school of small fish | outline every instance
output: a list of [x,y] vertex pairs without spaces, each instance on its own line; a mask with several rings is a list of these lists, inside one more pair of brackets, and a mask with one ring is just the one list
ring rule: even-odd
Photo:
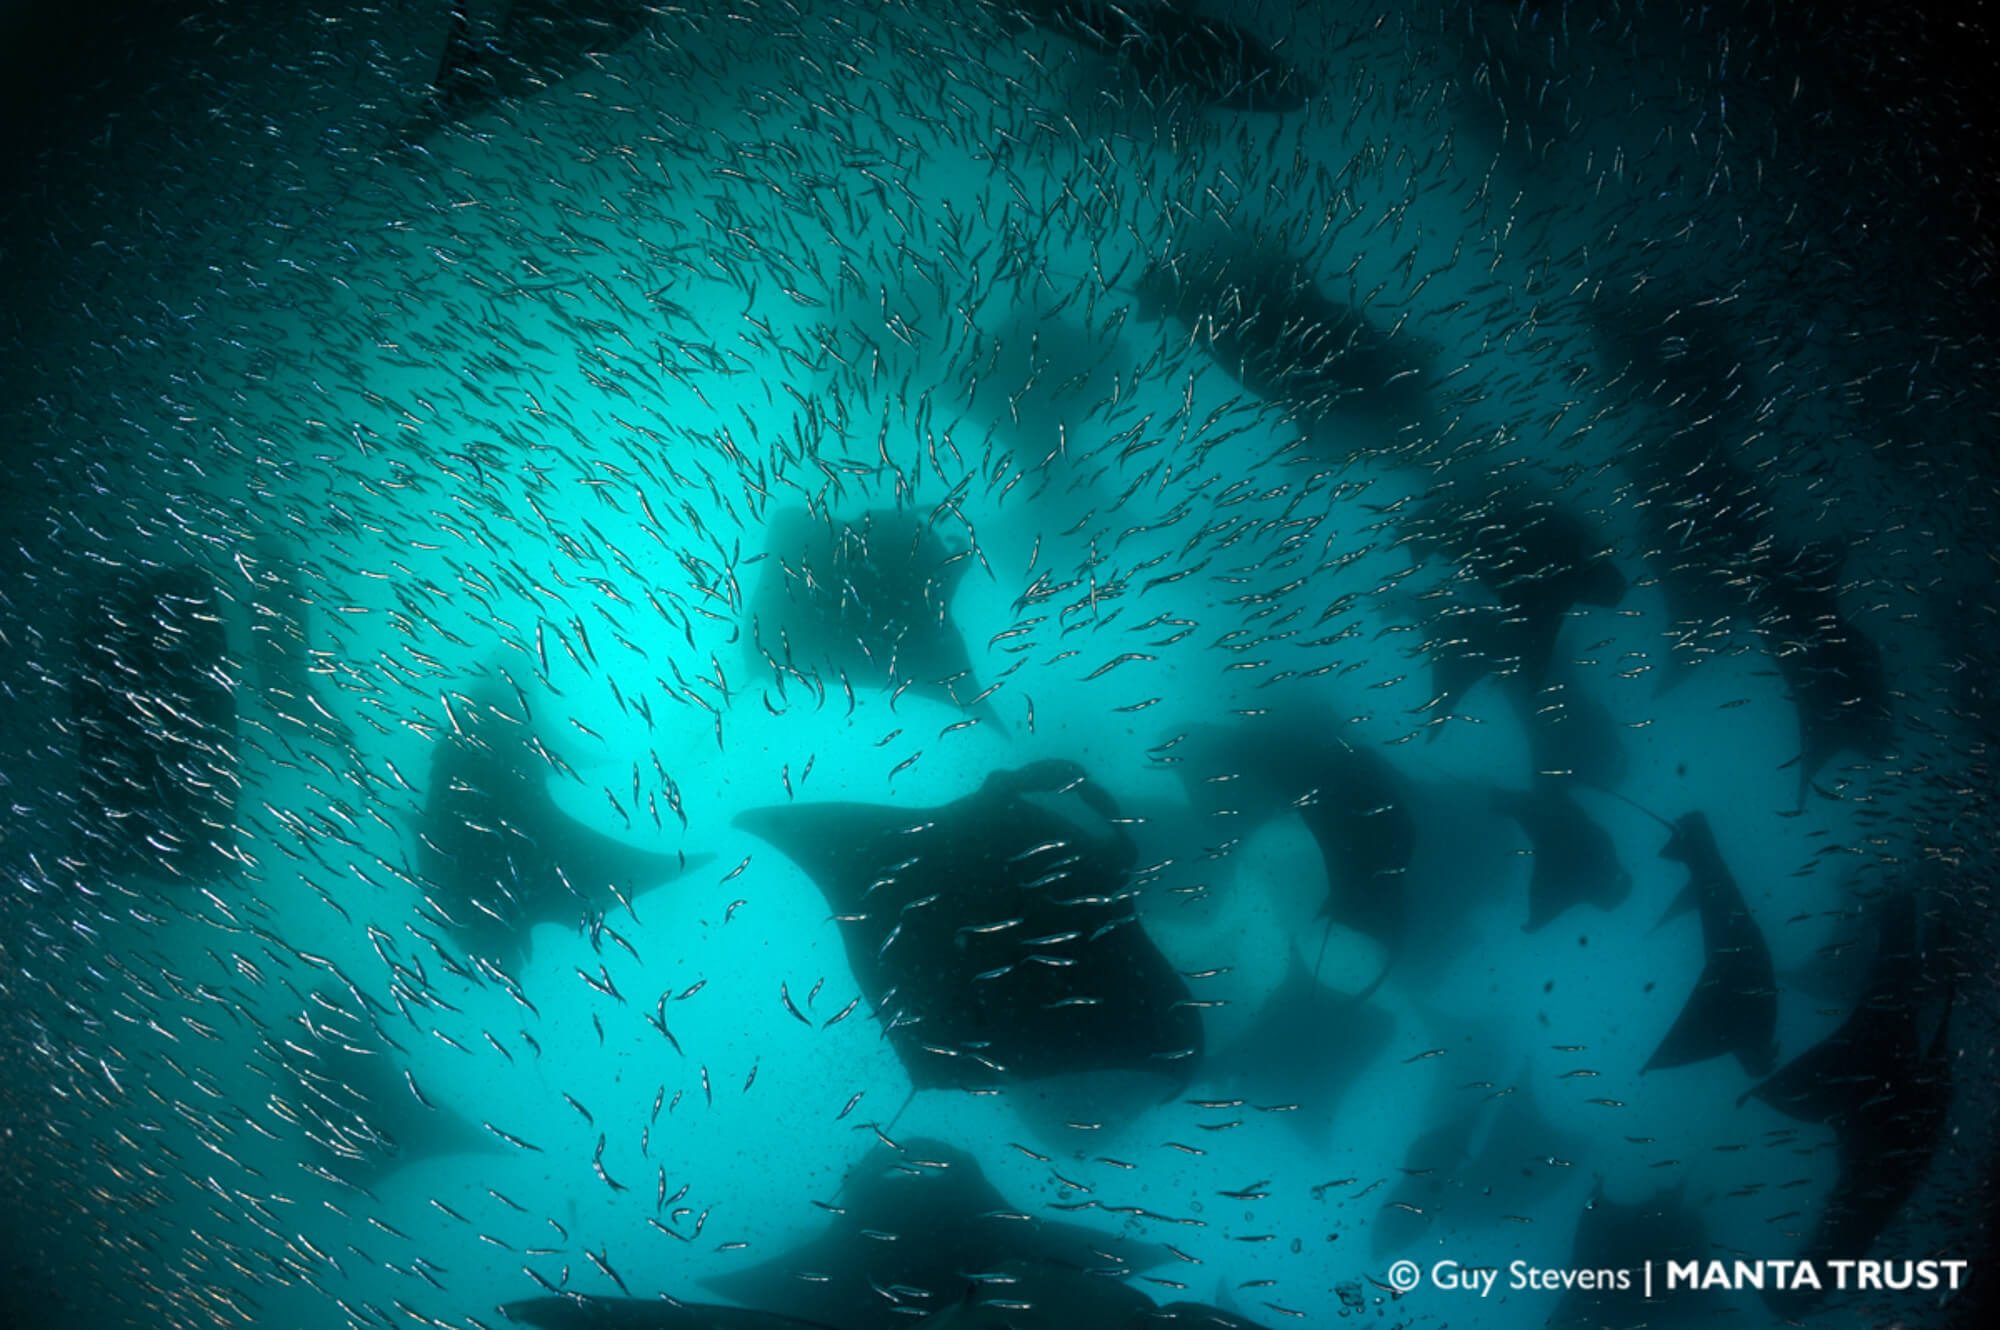
[[[1996,260],[1975,138],[1988,37],[1935,11],[1547,0],[429,0],[357,8],[208,0],[94,24],[54,9],[10,57],[49,88],[0,220],[7,437],[0,922],[0,1327],[855,1330],[1096,1327],[1991,1326],[2000,1202],[1995,866]],[[1454,1292],[1392,1283],[1392,1262],[1603,1269],[1690,1258],[1839,1261],[1945,1255],[1971,1263],[1962,1289]]]

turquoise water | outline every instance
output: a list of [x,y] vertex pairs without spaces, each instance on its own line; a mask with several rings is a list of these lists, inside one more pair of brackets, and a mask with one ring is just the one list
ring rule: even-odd
[[[12,1318],[19,1324],[483,1325],[550,1291],[772,1308],[845,1326],[955,1316],[1014,1248],[954,1250],[942,1287],[879,1286],[860,1320],[814,1306],[797,1249],[852,1208],[861,1253],[938,1234],[912,1203],[855,1201],[882,1168],[986,1175],[1023,1231],[1093,1230],[1086,1260],[1144,1295],[1267,1325],[1672,1324],[1943,1325],[1977,1313],[1929,1293],[1872,1293],[1780,1308],[1745,1290],[1580,1311],[1549,1291],[1392,1290],[1394,1261],[1554,1268],[1813,1253],[1858,1156],[1911,1181],[1843,1256],[1980,1258],[1991,1139],[1983,695],[1989,543],[1982,329],[1945,211],[1935,244],[1865,234],[1921,205],[1851,166],[1927,120],[1871,120],[1795,32],[1766,17],[1225,6],[1312,83],[1299,109],[1233,108],[1134,55],[972,5],[662,6],[639,30],[471,18],[548,85],[421,119],[449,13],[203,11],[159,41],[160,76],[72,90],[80,129],[20,178],[9,355],[20,495],[11,508],[5,1116]],[[1742,1097],[1872,1003],[1909,1018],[1908,1060],[1833,1126]],[[1703,977],[1704,936],[1746,924],[1770,964],[1716,1005],[1747,1051],[1645,1070]],[[1702,813],[1739,896],[1667,916],[1691,878],[1662,825]],[[1063,996],[968,1027],[948,1004],[1027,973]],[[1596,835],[1570,904],[1530,932],[1532,878]],[[1879,922],[1902,901],[1916,919],[1902,988],[1870,990]],[[1561,790],[1581,819],[1533,842],[1494,793]],[[1104,899],[1081,929],[1008,944],[1053,889]],[[1592,1249],[1592,1221],[1632,1205],[1666,1217],[1622,1245]],[[843,803],[794,845],[747,811]],[[1115,1320],[1065,1291],[989,1317]],[[991,779],[1052,761],[1076,768],[1009,805]],[[813,856],[845,854],[861,903],[830,902]],[[1409,833],[1379,864],[1360,843],[1395,817]],[[990,937],[1019,974],[961,973]],[[1550,512],[1583,534],[1547,554]],[[1355,815],[1323,845],[1316,811]]]

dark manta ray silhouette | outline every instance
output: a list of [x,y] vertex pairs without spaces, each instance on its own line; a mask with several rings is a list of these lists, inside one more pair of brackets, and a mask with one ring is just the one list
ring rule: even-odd
[[852,682],[895,687],[899,684],[956,702],[960,693],[973,694],[969,649],[949,617],[950,601],[970,556],[950,554],[928,522],[899,510],[873,510],[852,521],[816,518],[801,507],[775,513],[768,526],[765,567],[752,601],[753,644],[781,671],[808,669],[825,662]]
[[1724,651],[1755,623],[1755,571],[1766,554],[1768,514],[1755,479],[1734,464],[1711,455],[1662,478],[1648,478],[1644,498],[1637,511],[1642,556],[1663,596],[1670,625],[1670,650],[1660,659],[1655,691],[1663,695],[1685,680],[1698,662]]
[[1327,1144],[1338,1102],[1349,1081],[1362,1072],[1385,1048],[1395,1028],[1394,1018],[1378,1007],[1323,988],[1294,947],[1291,951],[1287,976],[1239,1038],[1207,1057],[1202,1080],[1241,1091],[1257,1108],[1281,1112],[1281,1120],[1309,1144]]
[[1137,1071],[1185,1086],[1202,1051],[1202,1025],[1185,982],[1143,931],[1126,888],[1137,853],[1112,801],[1074,762],[1049,761],[990,775],[977,793],[941,807],[914,810],[858,803],[795,804],[747,810],[736,822],[779,848],[813,878],[837,916],[850,965],[915,1088],[988,1086],[1082,1072]]
[[1083,1269],[1050,1263],[1013,1260],[1002,1263],[990,1273],[980,1272],[963,1299],[925,1320],[932,1330],[1069,1330],[1081,1326],[1114,1330],[1139,1324],[1139,1319],[1157,1309],[1148,1295],[1119,1281],[1121,1272]]
[[1345,458],[1388,455],[1409,442],[1402,437],[1429,418],[1428,372],[1437,348],[1417,337],[1377,325],[1365,311],[1323,295],[1309,266],[1270,240],[1228,233],[1203,239],[1167,260],[1151,262],[1134,283],[1134,316],[1145,321],[1170,319],[1188,330],[1193,341],[1244,388],[1282,407],[1320,444],[1325,426],[1344,421],[1361,427],[1368,441],[1332,449]]
[[596,57],[613,51],[638,35],[658,14],[657,6],[637,0],[509,0],[495,28],[482,33],[474,23],[467,0],[453,0],[445,47],[420,112],[401,137],[405,143],[418,143],[443,126],[479,113],[507,99],[532,96],[592,65]]
[[79,857],[104,873],[140,869],[180,878],[213,878],[234,861],[233,841],[240,756],[233,664],[229,661],[221,592],[210,575],[194,566],[119,569],[91,598],[76,623],[72,715],[78,750],[80,803],[73,823]]
[[1851,750],[1874,758],[1893,745],[1894,724],[1887,673],[1879,647],[1841,614],[1833,582],[1839,559],[1823,547],[1803,548],[1770,576],[1766,612],[1758,621],[1778,668],[1789,687],[1797,713],[1800,741],[1797,806],[1803,808],[1814,775],[1838,752]]
[[1358,996],[1369,997],[1386,978],[1406,937],[1408,906],[1403,880],[1415,850],[1416,832],[1407,785],[1391,763],[1373,751],[1320,735],[1296,719],[1266,716],[1227,727],[1200,727],[1190,732],[1186,753],[1178,767],[1196,809],[1209,816],[1225,811],[1256,821],[1297,812],[1321,853],[1329,890],[1321,911],[1329,930],[1337,922],[1380,942],[1389,953],[1381,971]]
[[300,583],[297,565],[271,537],[260,538],[253,547],[254,590],[252,596],[252,657],[260,689],[270,713],[280,722],[280,734],[307,738],[350,756],[349,769],[357,767],[352,729],[322,701],[313,675],[307,635],[309,599]]
[[1185,1301],[1180,1301],[1161,1305],[1143,1312],[1129,1324],[1129,1330],[1264,1330],[1263,1326],[1226,1309],[1207,1304]]
[[1945,1330],[1988,1330],[2000,1321],[2000,1148],[1991,1145],[1978,1180],[1969,1185],[1967,1218],[1971,1221],[1965,1240],[1951,1248],[1954,1252],[1969,1252],[1973,1262],[1962,1289],[1947,1303]]
[[1182,0],[997,0],[1001,21],[1012,28],[1036,27],[1120,61],[1136,74],[1149,98],[1164,102],[1177,95],[1197,104],[1252,112],[1283,112],[1301,109],[1318,90],[1303,72],[1243,28],[1224,19],[1197,14]]
[[838,1206],[828,1206],[832,1219],[821,1233],[797,1249],[748,1269],[707,1279],[704,1283],[721,1293],[777,1312],[845,1330],[872,1330],[951,1306],[966,1291],[968,1278],[1011,1260],[1129,1274],[1169,1259],[1165,1248],[1129,1242],[1085,1227],[1023,1215],[1001,1196],[968,1153],[932,1140],[911,1139],[898,1150],[879,1146],[849,1171]]
[[1868,980],[1854,1010],[1836,1030],[1742,1096],[1741,1102],[1754,1098],[1798,1120],[1821,1124],[1849,1122],[1872,1099],[1917,1075],[1924,1058],[1916,1021],[1924,984],[1918,943],[1915,896],[1907,891],[1887,897],[1875,907],[1878,941]]
[[1758,378],[1748,367],[1750,355],[1725,301],[1703,301],[1688,294],[1654,295],[1650,289],[1592,301],[1588,313],[1600,357],[1615,381],[1624,380],[1634,399],[1656,407],[1660,426],[1628,460],[1639,489],[1637,508],[1646,561],[1658,581],[1672,625],[1674,645],[1658,665],[1657,690],[1664,693],[1685,679],[1695,662],[1718,651],[1755,618],[1753,569],[1772,536],[1772,507],[1763,484],[1732,457],[1737,444],[1750,430],[1759,395]]
[[312,993],[286,1039],[268,1042],[267,1053],[279,1064],[293,1093],[272,1095],[271,1109],[301,1129],[316,1148],[322,1173],[364,1190],[392,1172],[431,1156],[494,1151],[498,1142],[455,1114],[432,1105],[403,1067],[399,1050],[367,1015],[357,1016],[322,993]]
[[683,1303],[666,1299],[610,1299],[570,1294],[507,1302],[502,1309],[508,1320],[546,1330],[830,1330],[821,1324],[761,1310],[709,1304]]
[[[1646,1262],[1689,1261],[1708,1257],[1710,1243],[1700,1215],[1688,1206],[1680,1189],[1662,1190],[1647,1201],[1632,1205],[1619,1205],[1606,1200],[1600,1185],[1578,1220],[1569,1269],[1639,1271]],[[1563,1296],[1546,1324],[1559,1330],[1620,1330],[1713,1323],[1719,1302],[1714,1292],[1693,1289],[1657,1290],[1653,1299],[1647,1299],[1644,1284],[1634,1273],[1628,1287],[1570,1288]]]
[[960,1301],[926,1319],[923,1324],[939,1330],[1113,1330],[1262,1330],[1254,1323],[1216,1307],[1187,1301],[1158,1306],[1148,1295],[1120,1281],[1120,1271],[1086,1270],[1045,1262],[1013,1260],[972,1276],[973,1286]]
[[993,333],[987,358],[967,377],[967,394],[983,398],[998,432],[1024,461],[1024,500],[1032,505],[1046,494],[1059,500],[1067,493],[1090,490],[1093,470],[1084,464],[1095,452],[1078,441],[1091,437],[1092,423],[1108,386],[1133,368],[1130,340],[1121,342],[1113,330],[1091,327],[1026,305],[1012,309]]
[[433,750],[429,789],[419,829],[420,865],[428,890],[427,904],[469,953],[510,965],[527,953],[532,925],[571,921],[679,876],[691,863],[687,856],[640,849],[595,831],[561,810],[547,789],[547,761],[532,747],[526,721],[509,717],[486,701],[453,703],[451,732],[440,737]]
[[1619,734],[1618,723],[1604,704],[1589,695],[1572,670],[1557,665],[1545,685],[1531,714],[1523,715],[1536,775],[1571,779],[1602,790],[1614,790],[1622,780],[1630,763]]
[[[1950,999],[1918,1070],[1909,1078],[1858,1106],[1836,1128],[1839,1173],[1813,1233],[1801,1255],[1822,1268],[1831,1261],[1861,1259],[1870,1253],[1881,1233],[1904,1207],[1924,1177],[1942,1139],[1952,1094],[1949,1042]],[[1804,1288],[1765,1293],[1774,1307],[1793,1308],[1817,1301],[1827,1290]]]
[[[1863,1258],[1918,1187],[1942,1138],[1953,1090],[1949,1035],[1954,989],[1947,981],[1941,1016],[1926,1047],[1919,1024],[1924,995],[1934,982],[1923,974],[1917,949],[1913,902],[1906,896],[1885,906],[1877,958],[1862,1002],[1842,1026],[1752,1092],[1755,1097],[1795,1118],[1834,1126],[1839,1170],[1813,1234],[1800,1255],[1816,1263]],[[1804,1288],[1768,1295],[1774,1308],[1798,1307],[1815,1301],[1827,1291]]]
[[1678,820],[1662,856],[1687,865],[1691,877],[1684,895],[1691,893],[1701,916],[1705,965],[1684,1008],[1641,1072],[1687,1065],[1731,1053],[1752,1076],[1766,1075],[1775,1060],[1776,982],[1768,945],[1732,874],[1723,862],[1706,817],[1690,812]]
[[1518,698],[1541,688],[1550,679],[1557,640],[1569,612],[1580,603],[1611,608],[1623,597],[1627,584],[1599,537],[1586,522],[1544,500],[1510,489],[1470,499],[1448,494],[1423,509],[1406,526],[1415,544],[1437,550],[1493,597],[1491,604],[1465,604],[1446,624],[1446,636],[1427,644],[1433,667],[1437,705],[1448,708],[1486,673],[1498,673],[1510,681]]
[[[1043,1260],[1009,1259],[962,1271],[951,1281],[963,1295],[921,1319],[932,1330],[1068,1330],[1079,1325],[1109,1330],[1166,1330],[1174,1324],[1229,1330],[1260,1330],[1252,1322],[1192,1302],[1158,1306],[1146,1294],[1121,1281],[1126,1272],[1118,1268],[1085,1268]],[[502,1308],[510,1319],[546,1330],[836,1330],[821,1323],[761,1310],[660,1300],[610,1299],[566,1295],[513,1302]],[[929,1298],[911,1307],[902,1303],[916,1291],[884,1291],[870,1326],[915,1322]]]
[[1678,428],[1656,439],[1642,460],[1662,473],[1682,471],[1720,446],[1722,435],[1701,422],[1753,418],[1759,401],[1757,376],[1750,366],[1751,350],[1741,333],[1743,322],[1729,311],[1728,302],[1697,299],[1697,292],[1661,292],[1660,284],[1648,282],[1644,290],[1606,292],[1583,309],[1600,358],[1613,382],[1624,381],[1638,400],[1650,400],[1669,412]]
[[1539,1201],[1567,1181],[1581,1141],[1551,1126],[1526,1089],[1493,1094],[1417,1138],[1400,1169],[1405,1174],[1371,1225],[1371,1245],[1378,1255],[1409,1250],[1433,1225],[1445,1224],[1449,1231],[1463,1231],[1512,1216],[1527,1216]]
[[1602,910],[1614,909],[1628,897],[1632,880],[1620,863],[1612,839],[1556,780],[1541,777],[1527,793],[1497,789],[1490,795],[1494,808],[1519,823],[1532,845],[1533,864],[1526,931],[1535,932],[1573,906],[1588,904]]

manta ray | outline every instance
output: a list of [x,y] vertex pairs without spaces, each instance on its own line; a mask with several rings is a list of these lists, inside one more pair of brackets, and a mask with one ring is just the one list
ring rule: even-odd
[[1891,749],[1895,735],[1890,683],[1879,646],[1842,614],[1833,582],[1839,559],[1823,547],[1807,547],[1783,562],[1770,578],[1766,611],[1758,623],[1796,708],[1799,737],[1797,807],[1803,808],[1815,774],[1838,752],[1851,751],[1874,758]]
[[[1646,1201],[1630,1205],[1611,1203],[1600,1184],[1578,1220],[1569,1269],[1639,1270],[1648,1261],[1659,1263],[1707,1258],[1710,1254],[1706,1227],[1699,1213],[1688,1204],[1682,1189],[1661,1190]],[[1640,1330],[1644,1327],[1707,1325],[1715,1320],[1719,1301],[1713,1292],[1695,1289],[1657,1290],[1649,1300],[1643,1282],[1634,1278],[1629,1287],[1571,1288],[1564,1293],[1546,1324],[1558,1330]]]
[[1948,1302],[1944,1324],[1948,1330],[1984,1330],[2000,1319],[2000,1148],[1991,1147],[1977,1178],[1969,1188],[1969,1241],[1952,1249],[1967,1252],[1974,1260],[1963,1288]]
[[1197,812],[1206,817],[1226,812],[1252,822],[1297,813],[1320,852],[1328,886],[1321,912],[1329,934],[1335,922],[1380,942],[1387,953],[1382,969],[1358,996],[1369,997],[1391,971],[1405,940],[1409,909],[1404,880],[1415,851],[1417,833],[1408,786],[1394,766],[1374,750],[1313,733],[1311,721],[1296,717],[1262,717],[1227,726],[1202,726],[1191,730],[1178,769]]
[[1379,1256],[1409,1250],[1429,1231],[1462,1232],[1512,1216],[1528,1215],[1572,1175],[1572,1163],[1583,1143],[1550,1125],[1526,1090],[1512,1089],[1486,1096],[1478,1104],[1453,1114],[1414,1141],[1401,1168],[1404,1176],[1371,1225],[1371,1247]]
[[1608,707],[1585,691],[1574,670],[1557,664],[1552,670],[1530,714],[1523,715],[1536,777],[1569,780],[1602,790],[1613,790],[1622,782],[1630,761],[1619,733],[1619,726]]
[[260,692],[271,715],[278,721],[280,735],[305,739],[343,754],[351,771],[360,767],[351,727],[325,704],[314,675],[308,637],[310,597],[303,591],[296,562],[269,536],[258,539],[246,564],[255,572],[251,606],[252,660]]
[[1532,845],[1533,866],[1529,891],[1529,909],[1524,931],[1535,932],[1574,906],[1587,904],[1604,911],[1616,908],[1629,894],[1632,880],[1619,861],[1612,839],[1568,793],[1559,781],[1541,777],[1527,793],[1496,788],[1491,795],[1493,806],[1519,824]]
[[968,564],[966,554],[951,554],[928,522],[902,510],[873,510],[851,520],[815,516],[802,507],[775,512],[768,523],[763,566],[751,603],[751,643],[780,671],[805,672],[826,666],[852,686],[902,687],[957,703],[976,694],[969,649],[950,617],[950,601]]
[[1256,1014],[1246,1032],[1208,1057],[1203,1080],[1247,1095],[1257,1108],[1279,1112],[1282,1121],[1308,1144],[1328,1145],[1338,1102],[1347,1085],[1381,1054],[1395,1030],[1395,1019],[1379,1007],[1330,990],[1318,982],[1296,947],[1290,949],[1287,977]]
[[[1104,1330],[1262,1330],[1252,1322],[1214,1307],[1184,1302],[1161,1306],[1124,1280],[1128,1272],[1120,1266],[1081,1266],[1045,1256],[1032,1259],[1014,1257],[967,1268],[948,1281],[962,1290],[957,1298],[924,1316],[922,1311],[934,1301],[925,1289],[904,1285],[883,1287],[869,1326],[921,1321],[928,1330],[1067,1330],[1082,1325]],[[605,1299],[572,1294],[513,1302],[502,1308],[510,1319],[546,1330],[847,1330],[777,1312],[661,1299]],[[877,1239],[888,1242],[893,1234],[877,1230]]]
[[1157,103],[1179,98],[1195,104],[1248,112],[1287,112],[1302,109],[1318,90],[1304,72],[1238,24],[1196,12],[1183,0],[996,0],[1001,22],[1012,29],[1039,28],[1120,62],[1135,74],[1147,96]]
[[1685,681],[1699,662],[1722,653],[1746,638],[1745,630],[1757,622],[1757,570],[1765,559],[1768,519],[1756,481],[1733,462],[1709,456],[1694,463],[1694,470],[1651,479],[1637,514],[1642,557],[1659,588],[1667,612],[1669,648],[1658,663],[1654,692],[1663,696]]
[[1121,1281],[1122,1272],[1016,1259],[1000,1263],[991,1273],[976,1274],[963,1298],[925,1320],[931,1330],[1069,1330],[1080,1325],[1111,1330],[1132,1326],[1157,1308],[1149,1296]]
[[1406,435],[1429,419],[1429,370],[1438,348],[1393,326],[1384,329],[1365,310],[1323,295],[1307,263],[1285,252],[1274,240],[1225,233],[1202,240],[1167,258],[1149,263],[1134,282],[1134,316],[1145,323],[1168,319],[1186,329],[1190,340],[1245,389],[1281,407],[1307,432],[1315,450],[1348,458],[1395,455],[1407,445]]
[[323,993],[313,992],[284,1040],[267,1040],[266,1053],[280,1066],[288,1090],[271,1095],[271,1110],[302,1130],[313,1146],[320,1171],[354,1187],[368,1189],[390,1173],[430,1157],[496,1150],[497,1141],[451,1111],[439,1108],[426,1098],[404,1064],[401,1052],[365,1012],[358,1016]]
[[1763,482],[1736,460],[1737,442],[1751,430],[1761,391],[1750,356],[1724,303],[1697,299],[1692,293],[1657,294],[1657,284],[1590,302],[1587,312],[1600,359],[1613,382],[1625,381],[1635,401],[1652,403],[1659,423],[1628,461],[1638,488],[1637,513],[1644,557],[1665,599],[1672,643],[1656,673],[1656,692],[1665,693],[1683,681],[1697,662],[1726,648],[1756,617],[1757,571],[1773,536],[1773,510]]
[[732,1306],[681,1302],[669,1299],[606,1298],[567,1294],[509,1302],[502,1309],[510,1321],[544,1330],[830,1330],[818,1323],[765,1311]]
[[1640,461],[1660,473],[1683,472],[1719,447],[1718,436],[1690,422],[1714,418],[1753,419],[1759,401],[1751,351],[1739,333],[1741,321],[1733,317],[1723,302],[1698,300],[1699,292],[1663,290],[1663,284],[1649,281],[1642,289],[1606,293],[1583,308],[1599,358],[1610,381],[1627,383],[1636,398],[1660,402],[1683,428],[1658,436]]
[[[1925,970],[1926,953],[1919,947],[1915,897],[1905,890],[1877,905],[1878,947],[1863,994],[1848,1018],[1833,1032],[1746,1094],[1798,1120],[1834,1127],[1838,1172],[1814,1231],[1801,1255],[1816,1262],[1863,1258],[1916,1189],[1940,1143],[1953,1092],[1949,1034],[1955,986],[1950,978],[1943,981],[1942,1010],[1927,1041],[1922,1024],[1926,1001],[1941,984]],[[1811,1289],[1797,1289],[1771,1299],[1775,1307],[1794,1309],[1818,1300]]]
[[1683,1009],[1641,1072],[1687,1065],[1732,1053],[1749,1075],[1762,1076],[1772,1068],[1776,1054],[1777,989],[1769,947],[1734,878],[1723,861],[1707,819],[1699,812],[1685,815],[1673,824],[1673,833],[1661,856],[1687,865],[1691,877],[1683,896],[1691,893],[1701,916],[1704,961],[1701,973]]
[[1851,1013],[1836,1030],[1743,1095],[1741,1102],[1754,1098],[1798,1120],[1815,1123],[1848,1123],[1875,1097],[1914,1077],[1921,1069],[1923,1050],[1916,1019],[1924,990],[1914,894],[1902,890],[1876,904],[1877,942],[1867,982]]
[[638,0],[506,0],[495,26],[483,27],[475,20],[470,0],[453,0],[443,52],[418,114],[401,136],[404,143],[418,144],[441,127],[481,113],[506,100],[532,96],[593,66],[597,57],[617,50],[642,32],[658,16],[658,6]]
[[1202,1026],[1189,989],[1141,927],[1127,887],[1137,853],[1110,798],[1074,762],[1050,761],[991,774],[976,793],[941,807],[910,809],[858,803],[800,803],[747,810],[736,823],[776,846],[812,877],[836,915],[850,965],[915,1088],[974,1088],[1093,1072],[1137,1072],[1159,1079],[1166,1094],[1186,1085],[1203,1050]]
[[549,767],[524,718],[511,716],[489,701],[474,697],[452,705],[453,726],[434,746],[427,794],[417,834],[428,908],[469,953],[511,966],[525,955],[534,924],[572,922],[676,877],[700,859],[637,847],[598,832],[564,811],[548,791]]
[[[1953,1093],[1950,1042],[1951,1008],[1948,994],[1945,1009],[1910,1076],[1863,1103],[1836,1123],[1838,1174],[1802,1256],[1818,1264],[1863,1258],[1875,1250],[1877,1239],[1906,1205],[1927,1172],[1942,1141]],[[1774,1294],[1774,1304],[1788,1304],[1791,1296]],[[1813,1290],[1797,1290],[1808,1301],[1814,1300]]]
[[1000,1264],[993,1272],[974,1275],[964,1298],[925,1320],[933,1330],[1073,1330],[1077,1327],[1106,1330],[1263,1330],[1254,1323],[1220,1308],[1187,1301],[1158,1305],[1147,1294],[1121,1281],[1120,1271],[1079,1269],[1057,1263],[1011,1260]]
[[1440,636],[1426,644],[1434,673],[1435,705],[1448,709],[1488,672],[1503,676],[1521,709],[1552,678],[1558,637],[1571,611],[1578,605],[1616,606],[1628,585],[1597,532],[1581,518],[1528,491],[1509,486],[1471,497],[1446,492],[1404,524],[1415,548],[1436,551],[1491,599],[1459,602]]
[[139,870],[179,879],[207,880],[227,872],[236,858],[233,843],[241,759],[234,666],[229,656],[221,590],[205,570],[187,566],[120,568],[91,597],[76,622],[71,722],[77,741],[80,804],[74,826],[79,857],[103,873]]
[[1123,1276],[1170,1259],[1167,1249],[1021,1213],[994,1188],[970,1153],[931,1139],[907,1139],[897,1149],[880,1145],[850,1170],[824,1230],[801,1246],[746,1270],[707,1279],[705,1284],[721,1293],[781,1314],[846,1330],[870,1330],[949,1308],[967,1293],[969,1277],[1015,1261]]

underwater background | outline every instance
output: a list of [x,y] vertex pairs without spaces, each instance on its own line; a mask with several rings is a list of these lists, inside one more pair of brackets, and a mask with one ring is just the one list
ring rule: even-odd
[[[1118,1326],[1969,1326],[1991,1324],[1995,1141],[1992,669],[1995,649],[1992,26],[1984,10],[1918,6],[932,0],[417,0],[357,6],[190,2],[0,6],[8,133],[0,241],[1,637],[0,1326]],[[1433,1266],[1630,1269],[1647,1260],[1965,1260],[1958,1289],[1445,1290]]]

